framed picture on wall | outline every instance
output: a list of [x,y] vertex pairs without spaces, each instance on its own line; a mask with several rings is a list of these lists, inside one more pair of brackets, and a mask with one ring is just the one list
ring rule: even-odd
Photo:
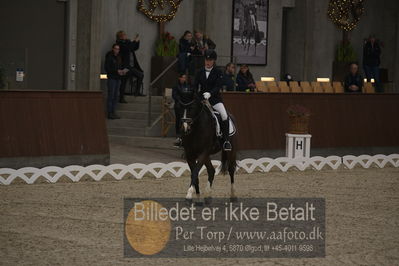
[[267,65],[268,27],[268,18],[269,0],[233,0],[232,39],[232,56],[235,57],[237,64],[260,65]]

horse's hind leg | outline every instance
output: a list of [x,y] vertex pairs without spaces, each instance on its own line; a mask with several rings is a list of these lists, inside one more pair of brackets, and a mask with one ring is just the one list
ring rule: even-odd
[[237,199],[235,192],[235,188],[234,185],[235,179],[234,177],[236,169],[236,152],[234,149],[234,145],[233,147],[233,151],[228,153],[227,152],[228,160],[228,171],[230,176],[231,186],[230,197],[232,201],[238,200]]
[[231,186],[230,197],[232,201],[236,200],[237,198],[235,192],[234,181],[235,167],[230,167],[229,165],[229,169],[228,169],[230,177],[231,182]]
[[211,190],[213,183],[215,172],[215,170],[210,159],[209,157],[205,163],[205,165],[207,169],[208,177],[208,182],[205,191],[208,198],[212,197],[211,196]]

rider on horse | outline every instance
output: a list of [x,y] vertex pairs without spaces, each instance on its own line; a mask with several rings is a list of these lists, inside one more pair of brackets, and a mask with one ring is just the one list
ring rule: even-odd
[[220,115],[222,120],[221,125],[222,132],[224,141],[223,148],[224,151],[232,151],[232,146],[229,140],[229,119],[228,114],[224,105],[222,99],[220,92],[222,86],[223,80],[223,75],[222,71],[217,68],[215,63],[217,58],[217,53],[213,50],[206,50],[205,55],[205,67],[197,73],[195,80],[194,88],[200,93],[205,100],[209,100],[209,102],[212,106]]

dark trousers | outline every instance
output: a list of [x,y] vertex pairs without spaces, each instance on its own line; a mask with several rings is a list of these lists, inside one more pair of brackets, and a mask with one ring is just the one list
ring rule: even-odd
[[108,93],[107,96],[107,110],[108,114],[113,113],[115,112],[116,104],[117,106],[119,90],[121,82],[119,79],[108,79],[107,82]]
[[372,77],[375,81],[375,85],[376,91],[377,92],[383,93],[383,89],[380,78],[380,71],[378,66],[370,66],[364,65],[364,70],[366,77],[368,81],[371,81]]
[[188,68],[189,70],[190,62],[190,56],[187,55],[187,53],[179,53],[178,57],[178,61],[179,73],[182,74],[187,74]]
[[141,71],[135,68],[133,68],[125,75],[127,76],[122,77],[121,81],[120,92],[120,99],[122,99],[124,97],[125,93],[125,91],[128,80],[132,78],[132,77],[136,77],[137,79],[137,86],[135,86],[135,91],[132,93],[136,96],[143,92],[141,90],[142,86],[144,77],[144,73]]
[[175,124],[176,136],[179,137],[180,137],[181,120],[183,113],[183,109],[178,106],[175,105],[174,109],[175,113],[175,117],[176,119]]

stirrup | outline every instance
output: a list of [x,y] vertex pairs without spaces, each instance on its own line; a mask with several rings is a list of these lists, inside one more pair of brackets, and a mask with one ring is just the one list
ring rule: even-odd
[[232,150],[232,146],[230,142],[229,141],[225,141],[223,145],[223,150],[226,151],[231,151]]

